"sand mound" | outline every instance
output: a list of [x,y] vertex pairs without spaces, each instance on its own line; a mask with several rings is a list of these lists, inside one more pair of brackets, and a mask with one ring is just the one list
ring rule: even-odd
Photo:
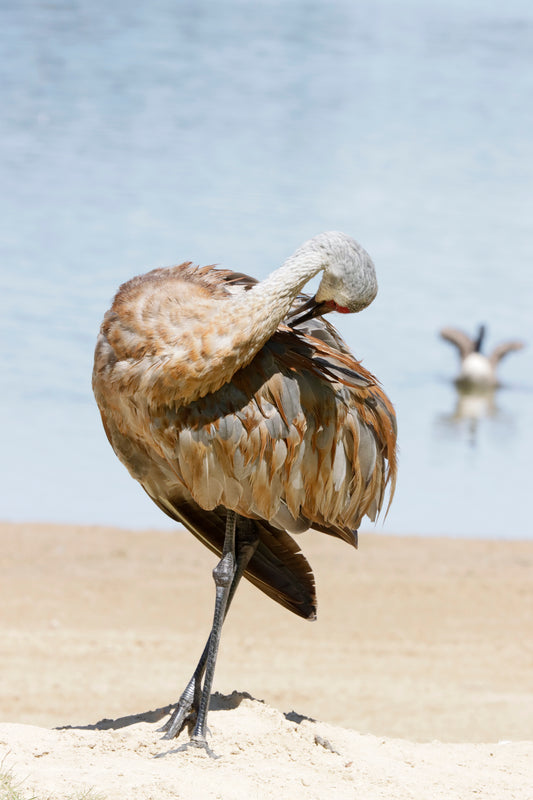
[[0,751],[3,763],[21,783],[20,792],[62,800],[92,789],[90,796],[114,800],[163,800],[167,798],[249,800],[253,798],[347,798],[381,799],[426,798],[449,800],[473,797],[531,799],[532,747],[529,743],[469,744],[417,743],[375,737],[311,720],[293,712],[283,714],[261,702],[235,692],[230,696],[215,695],[209,719],[210,743],[218,758],[214,759],[194,748],[178,749],[188,737],[184,733],[177,742],[161,740],[159,713],[130,718],[84,728],[47,729],[17,724],[0,724]]

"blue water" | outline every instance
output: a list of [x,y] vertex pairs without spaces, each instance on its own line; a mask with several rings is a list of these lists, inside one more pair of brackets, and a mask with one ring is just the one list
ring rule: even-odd
[[[395,501],[383,528],[389,532],[532,538],[530,503],[533,439],[533,7],[530,0],[410,0],[285,0],[278,2],[179,0],[3,0],[0,9],[0,147],[1,380],[2,464],[0,519],[119,524],[132,527],[170,525],[119,464],[104,436],[90,387],[93,347],[100,321],[118,284],[136,273],[187,259],[224,265],[263,278],[304,240],[325,229],[345,230],[363,243],[376,262],[381,291],[371,309],[336,322],[357,356],[379,377],[397,407],[400,432],[400,476]],[[530,346],[501,365],[506,387],[496,394],[494,411],[476,420],[454,419],[456,355],[436,334],[442,325],[455,325],[473,333],[479,321],[488,323],[490,345],[507,338],[523,338]]]

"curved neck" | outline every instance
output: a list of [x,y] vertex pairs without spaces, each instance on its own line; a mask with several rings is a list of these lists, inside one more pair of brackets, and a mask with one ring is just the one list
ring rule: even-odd
[[278,326],[288,313],[294,300],[308,281],[325,268],[324,253],[298,251],[262,282],[256,284],[249,290],[233,296],[219,306],[212,319],[212,323],[223,335],[209,355],[210,369],[214,372],[220,371],[220,386],[227,382],[236,371],[247,365],[266,342],[275,332]]
[[[326,258],[324,253],[302,249],[286,260],[282,266],[267,276],[265,280],[255,285],[248,291],[232,302],[232,310],[234,314],[243,315],[243,319],[249,318],[250,341],[247,346],[253,345],[256,353],[273,334],[282,320],[287,316],[295,299],[309,281],[326,267]],[[235,342],[235,353],[241,348],[240,342]]]

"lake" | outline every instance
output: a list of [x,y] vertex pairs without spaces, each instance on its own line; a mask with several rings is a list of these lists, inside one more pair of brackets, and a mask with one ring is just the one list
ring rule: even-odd
[[[324,230],[342,230],[359,240],[375,260],[380,288],[376,303],[359,315],[332,318],[358,358],[380,379],[398,410],[400,469],[397,493],[389,516],[374,529],[424,535],[524,538],[533,536],[527,496],[532,480],[533,416],[533,9],[530,1],[422,0],[303,1],[103,0],[4,0],[0,9],[1,66],[0,193],[2,475],[1,519],[172,527],[118,462],[105,438],[91,390],[92,356],[100,321],[119,283],[149,268],[181,262],[216,263],[263,279],[305,240]],[[501,363],[502,386],[489,409],[461,410],[452,380],[459,366],[455,351],[437,336],[441,326],[452,325],[473,334],[482,321],[488,327],[488,348],[505,339],[523,339],[529,346]]]

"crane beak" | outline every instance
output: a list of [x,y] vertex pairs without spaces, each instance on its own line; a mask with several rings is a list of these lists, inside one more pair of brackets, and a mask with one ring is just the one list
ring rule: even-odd
[[309,320],[326,313],[331,310],[329,304],[325,301],[317,302],[314,296],[289,313],[286,320],[287,324],[291,327],[295,327]]

